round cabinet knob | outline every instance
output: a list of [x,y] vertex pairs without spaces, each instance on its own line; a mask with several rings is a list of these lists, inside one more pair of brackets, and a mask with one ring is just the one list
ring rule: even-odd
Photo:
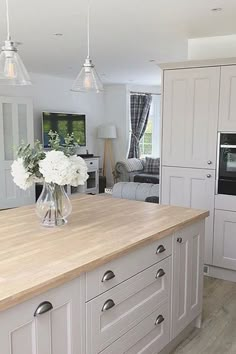
[[114,307],[115,305],[114,301],[112,299],[108,299],[104,304],[102,308],[102,312],[107,311]]
[[109,270],[105,272],[102,278],[102,282],[105,282],[110,280],[114,278],[115,276],[114,272],[110,270]]
[[183,242],[182,237],[178,237],[177,240],[177,242],[181,244]]
[[212,163],[211,159],[210,161],[209,159],[207,162],[208,165],[211,165]]
[[211,174],[207,174],[207,178],[211,178],[213,176]]

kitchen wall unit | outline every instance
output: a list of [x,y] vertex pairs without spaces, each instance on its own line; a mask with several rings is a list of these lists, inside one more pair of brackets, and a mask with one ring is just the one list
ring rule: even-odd
[[227,66],[221,68],[221,76],[220,93],[220,97],[219,126],[219,131],[231,132],[232,131],[236,132],[236,65],[234,66]]
[[[200,61],[191,61],[180,63],[174,63],[159,65],[163,70],[163,82],[162,93],[163,97],[162,116],[161,198],[161,203],[175,205],[192,207],[210,210],[210,215],[206,223],[205,254],[204,262],[208,265],[236,270],[235,264],[236,254],[232,254],[235,244],[233,236],[234,221],[229,223],[230,219],[234,220],[234,214],[219,205],[222,198],[217,195],[216,182],[218,170],[217,153],[217,135],[219,131],[236,132],[236,58],[228,59]],[[236,204],[231,204],[231,211],[236,212]],[[215,209],[215,199],[218,205],[216,209],[225,209],[221,212]]]

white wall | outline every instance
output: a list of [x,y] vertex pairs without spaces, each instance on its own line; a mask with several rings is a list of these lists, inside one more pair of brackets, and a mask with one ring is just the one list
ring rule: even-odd
[[113,142],[113,148],[115,161],[125,158],[127,156],[129,135],[129,121],[128,117],[129,113],[129,98],[127,94],[127,85],[120,85],[106,85],[104,95],[105,117],[105,122],[114,124],[117,128],[117,138]]
[[227,58],[236,56],[236,35],[228,35],[226,36],[209,37],[203,38],[196,38],[188,40],[188,59],[193,60],[204,59]]
[[73,80],[46,75],[30,73],[33,84],[32,86],[22,87],[12,87],[0,86],[0,96],[20,96],[31,97],[33,101],[34,111],[34,131],[35,139],[41,139],[42,135],[42,131],[41,127],[42,121],[42,111],[46,110],[51,111],[59,111],[81,113],[86,113],[87,137],[87,144],[86,148],[80,148],[80,152],[84,153],[87,148],[92,153],[102,155],[102,145],[96,136],[96,129],[98,125],[102,124],[104,117],[104,100],[103,93],[98,94],[94,93],[74,93],[70,91]]

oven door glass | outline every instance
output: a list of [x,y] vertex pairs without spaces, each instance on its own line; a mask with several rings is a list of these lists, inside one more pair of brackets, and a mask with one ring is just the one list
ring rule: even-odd
[[224,178],[236,180],[236,148],[221,148],[220,153],[219,175],[219,178]]

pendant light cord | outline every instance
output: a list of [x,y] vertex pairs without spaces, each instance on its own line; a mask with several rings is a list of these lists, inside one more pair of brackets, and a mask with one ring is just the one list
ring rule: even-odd
[[91,57],[90,56],[90,1],[88,0],[88,5],[87,20],[87,39],[88,53],[87,58]]
[[6,0],[6,12],[7,28],[7,40],[10,40],[11,39],[10,34],[10,28],[9,13],[9,5],[8,0]]

